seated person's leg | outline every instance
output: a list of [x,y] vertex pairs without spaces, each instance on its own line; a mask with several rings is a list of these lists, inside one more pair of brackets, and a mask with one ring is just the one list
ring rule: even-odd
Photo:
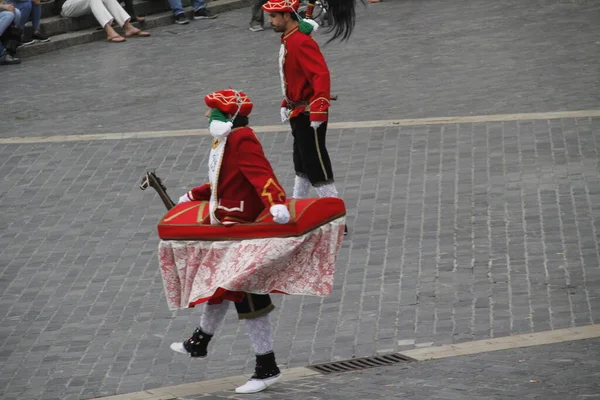
[[96,18],[99,23],[102,27],[110,26],[113,20],[114,16],[108,9],[105,4],[102,0],[90,0],[91,10],[93,14]]
[[102,0],[106,8],[114,18],[117,22],[119,26],[123,27],[126,36],[150,36],[149,32],[144,32],[134,27],[130,22],[131,17],[122,7],[117,0]]
[[[0,11],[0,36],[2,36],[8,27],[14,22],[15,18],[15,14],[11,11]],[[4,55],[5,50],[1,42],[0,43],[0,56]]]
[[92,12],[91,7],[91,0],[66,0],[63,4],[61,10],[61,16],[66,17],[75,18],[83,16],[88,14]]
[[41,7],[40,0],[34,0],[32,6],[31,17],[33,28],[33,32],[32,39],[36,42],[47,42],[51,40],[48,37],[42,34],[40,28],[41,16],[42,12]]
[[168,1],[173,13],[173,15],[175,18],[175,23],[180,24],[188,24],[189,22],[184,13],[183,5],[181,0],[168,0]]
[[211,11],[211,10],[206,7],[206,3],[205,0],[192,0],[193,7],[194,13],[194,19],[212,19],[217,17],[218,16]]
[[[11,11],[0,11],[0,36],[2,36],[9,27],[14,23],[15,19],[15,13]],[[20,60],[8,53],[4,47],[4,46],[0,41],[0,65],[16,64],[20,63]]]
[[129,21],[131,17],[123,8],[118,2],[117,0],[101,0],[102,5],[114,19],[120,27],[123,27],[125,23]]
[[126,40],[118,34],[111,26],[113,19],[112,15],[108,11],[102,2],[102,0],[66,0],[62,7],[61,15],[65,17],[71,17],[75,18],[92,13],[100,25],[103,27],[107,34],[107,39],[112,42],[122,42]]
[[9,26],[13,23],[15,19],[15,15],[13,12],[9,11],[0,11],[0,37],[4,33]]
[[20,11],[20,15],[18,24],[16,20],[15,23],[19,28],[23,29],[25,24],[29,20],[32,8],[32,0],[26,0],[20,1],[8,0],[7,3],[12,4]]
[[17,8],[15,8],[14,13],[14,22],[15,26],[18,26],[22,17],[21,11]]

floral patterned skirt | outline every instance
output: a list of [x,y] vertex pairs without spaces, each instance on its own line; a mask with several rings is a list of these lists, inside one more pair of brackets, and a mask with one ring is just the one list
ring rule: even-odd
[[327,296],[332,291],[336,260],[340,250],[344,234],[345,217],[340,217],[301,236],[284,238],[267,238],[230,241],[201,241],[161,240],[159,244],[159,261],[168,307],[172,310],[192,307],[197,304],[208,301],[212,303],[235,298],[235,292],[241,292],[262,294],[271,293],[279,293],[291,295],[304,295]]

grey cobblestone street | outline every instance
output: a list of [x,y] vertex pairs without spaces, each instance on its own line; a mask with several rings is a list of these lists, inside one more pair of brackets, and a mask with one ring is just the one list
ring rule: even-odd
[[[330,130],[327,137],[338,188],[346,203],[350,232],[343,242],[331,297],[274,296],[275,350],[279,364],[285,368],[415,348],[593,324],[600,322],[600,117]],[[209,137],[191,137],[0,145],[0,395],[2,399],[86,399],[252,372],[254,361],[249,339],[232,309],[210,350],[210,357],[200,362],[171,352],[169,343],[189,337],[198,321],[199,310],[168,311],[157,262],[157,223],[166,211],[156,193],[139,191],[139,181],[145,170],[155,168],[173,198],[205,180]],[[360,10],[356,34],[348,44],[324,47],[340,100],[334,105],[333,122],[402,118],[599,109],[600,5],[593,1],[430,1],[388,1]],[[280,98],[277,64],[278,36],[272,32],[247,33],[248,9],[224,14],[219,19],[157,29],[151,41],[130,41],[121,47],[98,42],[27,59],[22,65],[1,70],[12,77],[0,85],[0,138],[8,137],[204,128],[202,97],[211,90],[240,85],[256,103],[252,124],[276,124]],[[518,399],[530,376],[509,385],[505,396],[496,392],[512,360],[498,354],[474,356],[455,368],[466,357],[293,383],[255,398],[288,398],[283,389],[304,386],[314,399],[327,382],[337,382],[338,397],[383,389],[377,398],[474,398],[486,395]],[[567,393],[559,383],[590,381],[576,396],[597,395],[598,340],[552,346],[548,356],[573,362],[536,363],[555,387],[539,391],[550,398]],[[258,134],[284,188],[291,194],[293,183],[291,135],[283,124],[280,132]],[[450,378],[460,380],[474,378],[444,392]],[[535,361],[540,348],[521,350]],[[482,391],[462,392],[459,386],[472,384]],[[443,370],[447,379],[429,387]],[[559,370],[566,365],[572,373],[562,376]],[[583,351],[596,357],[583,360]],[[494,380],[485,391],[487,377]]]
[[[596,109],[600,103],[600,81],[597,76],[600,55],[600,5],[596,0],[482,1],[458,0],[393,0],[365,7],[359,5],[356,30],[348,43],[334,42],[322,47],[332,75],[332,91],[340,96],[332,109],[332,121],[347,121]],[[251,13],[248,8],[223,14],[213,21],[198,21],[186,26],[173,25],[152,30],[153,37],[117,45],[99,42],[74,47],[26,60],[19,66],[2,69],[12,76],[0,86],[0,136],[34,136],[157,130],[190,129],[205,126],[203,97],[207,93],[231,86],[245,90],[256,104],[251,118],[254,125],[278,124],[281,98],[277,61],[280,37],[268,28],[265,32],[253,33],[246,30]],[[317,40],[324,46],[327,37],[316,32]]]
[[[518,399],[579,400],[600,398],[599,367],[600,340],[596,339],[521,349],[517,349],[417,363],[410,363],[341,374],[328,375],[286,383],[278,384],[261,393],[252,395],[252,399],[265,400],[270,399],[313,400],[375,399],[447,400],[496,399]],[[247,399],[248,395],[237,395],[232,391],[199,396],[186,396],[184,400],[204,400]]]
[[[335,163],[338,183],[349,210],[350,235],[343,243],[332,297],[275,296],[276,356],[283,367],[291,367],[412,348],[591,324],[600,318],[600,267],[597,240],[600,220],[599,119],[581,119],[333,131],[329,141]],[[252,372],[253,358],[244,327],[231,311],[220,334],[211,346],[211,357],[202,363],[170,352],[169,343],[190,334],[198,320],[189,320],[194,311],[169,312],[164,301],[156,254],[156,224],[165,209],[155,193],[140,192],[137,181],[147,167],[156,167],[173,195],[184,192],[204,168],[208,137],[5,146],[2,150],[3,219],[9,222],[0,237],[3,294],[0,300],[4,398],[65,398],[68,393],[87,398]],[[282,132],[259,136],[287,190],[292,186],[290,134]]]

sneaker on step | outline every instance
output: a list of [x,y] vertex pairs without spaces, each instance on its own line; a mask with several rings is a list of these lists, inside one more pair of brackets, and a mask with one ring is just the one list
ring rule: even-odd
[[43,43],[49,42],[50,40],[50,38],[40,32],[36,33],[33,33],[32,38],[34,42]]
[[19,58],[11,56],[10,54],[6,53],[2,56],[0,56],[0,65],[9,65],[20,64],[21,62],[21,60]]
[[17,48],[26,46],[31,45],[35,43],[35,41],[33,37],[29,38],[23,38],[19,45],[18,44]]
[[189,20],[186,17],[184,13],[177,15],[175,18],[175,23],[180,25],[189,24]]
[[205,7],[198,10],[194,11],[194,16],[192,17],[196,20],[203,19],[212,19],[217,18],[218,15],[214,14],[206,7]]

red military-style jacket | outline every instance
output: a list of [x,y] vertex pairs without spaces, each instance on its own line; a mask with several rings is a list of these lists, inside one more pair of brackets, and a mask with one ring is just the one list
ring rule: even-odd
[[290,119],[305,111],[309,111],[310,121],[327,121],[328,111],[330,104],[330,74],[327,65],[318,45],[312,36],[302,33],[297,28],[282,36],[281,40],[284,48],[282,61],[285,91],[285,97],[281,106],[290,109]]
[[[258,139],[252,129],[246,126],[233,129],[227,138],[218,176],[217,191],[218,204],[215,215],[222,224],[241,223],[253,222],[264,209],[276,204],[285,204],[286,194],[279,183]],[[209,182],[188,192],[188,197],[193,200],[210,200],[211,194],[211,188]]]

